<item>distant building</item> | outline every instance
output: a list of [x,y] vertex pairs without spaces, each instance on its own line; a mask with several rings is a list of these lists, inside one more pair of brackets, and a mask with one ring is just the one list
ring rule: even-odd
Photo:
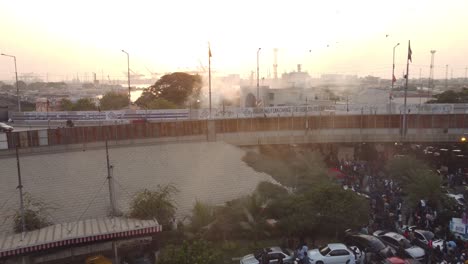
[[38,112],[45,112],[62,111],[62,109],[61,102],[62,98],[55,98],[51,99],[45,98],[37,98],[35,104],[37,113]]

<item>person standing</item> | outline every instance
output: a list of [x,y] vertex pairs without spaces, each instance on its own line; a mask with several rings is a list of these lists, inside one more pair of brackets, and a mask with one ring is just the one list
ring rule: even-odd
[[309,264],[308,252],[308,248],[307,245],[303,239],[301,239],[301,241],[300,245],[298,249],[298,256],[300,263],[301,264]]

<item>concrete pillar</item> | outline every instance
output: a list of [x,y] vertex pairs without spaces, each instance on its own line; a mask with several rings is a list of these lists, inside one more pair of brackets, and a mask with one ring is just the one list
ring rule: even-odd
[[207,120],[207,141],[216,141],[216,129],[215,120]]

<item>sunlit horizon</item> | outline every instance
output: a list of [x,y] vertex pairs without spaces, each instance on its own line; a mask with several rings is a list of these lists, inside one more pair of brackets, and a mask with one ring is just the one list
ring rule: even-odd
[[[239,1],[234,3],[219,1],[171,1],[165,2],[137,1],[128,2],[118,1],[51,1],[5,1],[0,4],[1,39],[0,52],[15,55],[17,59],[19,75],[33,72],[41,77],[52,81],[71,80],[77,76],[91,75],[94,71],[100,79],[125,79],[127,63],[123,49],[130,53],[130,67],[133,71],[150,77],[150,72],[162,74],[177,71],[194,71],[205,72],[208,66],[208,41],[212,49],[212,68],[217,75],[238,74],[245,78],[256,69],[256,51],[260,46],[260,76],[266,78],[273,75],[274,48],[278,48],[278,74],[295,71],[298,63],[315,78],[327,73],[348,74],[361,76],[372,75],[389,79],[391,75],[392,49],[396,43],[401,43],[396,52],[396,76],[402,75],[406,67],[407,44],[410,39],[413,52],[413,62],[410,67],[410,78],[418,78],[420,68],[423,79],[429,76],[430,50],[437,50],[435,57],[435,78],[445,78],[445,66],[449,65],[449,77],[465,77],[468,51],[468,36],[465,32],[468,22],[464,17],[468,2],[462,1],[395,1],[384,3],[367,0],[352,2],[339,0],[316,3],[309,1],[291,1],[287,2],[271,1]],[[13,80],[14,66],[10,58],[0,57],[0,80]]]

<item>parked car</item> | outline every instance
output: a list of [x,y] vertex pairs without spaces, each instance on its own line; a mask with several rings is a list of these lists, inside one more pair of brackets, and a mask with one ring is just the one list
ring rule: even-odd
[[441,239],[437,239],[434,234],[431,231],[416,229],[413,230],[415,238],[413,242],[414,244],[419,246],[425,249],[434,248],[438,247],[442,250],[444,242],[445,241]]
[[11,132],[15,129],[13,127],[1,122],[0,123],[0,131],[3,132]]
[[466,203],[464,198],[463,194],[457,194],[447,193],[446,195],[451,198],[455,200],[459,206],[460,206],[464,207]]
[[395,256],[395,250],[390,247],[386,245],[378,238],[374,236],[361,234],[353,234],[345,236],[345,244],[349,247],[355,246],[356,247],[365,254],[367,255],[371,254],[373,259],[380,261],[389,257]]
[[266,258],[268,261],[268,263],[273,263],[278,264],[276,263],[292,264],[294,260],[294,253],[292,250],[279,247],[270,247],[268,248],[264,248],[257,252],[256,253],[247,255],[241,258],[240,264],[257,264],[261,263],[261,260]]
[[354,264],[356,260],[356,257],[352,250],[349,249],[346,245],[339,243],[332,243],[317,249],[313,249],[308,251],[309,263],[314,264]]
[[402,235],[394,232],[386,232],[380,233],[374,232],[374,234],[377,234],[380,239],[387,245],[393,248],[397,253],[400,257],[417,259],[418,260],[424,260],[425,254],[424,249],[418,246],[412,245],[411,242]]
[[422,263],[418,261],[413,259],[404,259],[397,257],[391,257],[386,259],[381,262],[383,264],[419,264]]

